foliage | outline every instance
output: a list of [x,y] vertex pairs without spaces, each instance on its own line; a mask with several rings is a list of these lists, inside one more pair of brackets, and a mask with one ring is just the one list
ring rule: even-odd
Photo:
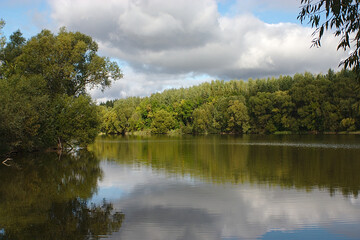
[[[113,107],[100,106],[102,113],[102,132],[109,134],[123,134],[127,132],[144,131],[150,131],[154,133],[166,133],[172,129],[179,129],[179,132],[188,134],[229,133],[239,134],[248,133],[262,133],[271,134],[277,132],[291,132],[295,133],[312,132],[336,132],[344,130],[353,131],[360,129],[360,90],[354,73],[346,70],[336,73],[331,70],[326,74],[314,75],[310,73],[298,74],[292,76],[282,76],[275,78],[251,80],[247,82],[236,80],[226,82],[222,81],[214,81],[185,89],[172,89],[143,98],[131,98],[116,100]],[[342,119],[352,119],[351,121]]]
[[176,123],[175,119],[172,114],[162,109],[162,110],[157,111],[154,115],[154,118],[151,125],[152,133],[158,134],[162,134],[166,133],[170,130],[174,129],[176,125]]
[[316,28],[315,32],[312,34],[317,36],[313,41],[313,46],[320,46],[322,37],[326,30],[334,29],[335,36],[340,36],[341,38],[337,48],[338,49],[342,48],[344,50],[350,49],[352,52],[349,57],[339,64],[345,67],[354,68],[360,74],[360,63],[359,59],[360,55],[360,21],[359,17],[360,11],[360,0],[322,0],[318,1],[308,0],[301,0],[301,10],[297,18],[302,22],[308,19],[312,26]]
[[82,95],[78,97],[71,97],[64,95],[66,96],[58,96],[53,102],[52,108],[53,112],[49,120],[50,125],[54,131],[54,137],[57,137],[61,143],[65,143],[70,144],[74,143],[77,145],[85,145],[89,143],[93,142],[98,133],[98,128],[100,121],[98,117],[97,108],[90,98],[90,97]]
[[48,89],[51,95],[58,94],[66,94],[70,96],[77,96],[85,92],[87,86],[92,87],[99,85],[104,88],[111,84],[111,79],[117,79],[122,77],[121,73],[116,63],[110,61],[106,58],[98,56],[96,53],[98,49],[97,43],[90,37],[79,32],[69,32],[63,27],[56,36],[48,30],[44,30],[40,33],[29,40],[22,49],[22,54],[16,60],[18,71],[27,75],[40,74],[46,80]]
[[28,78],[18,75],[13,75],[5,81],[0,79],[0,132],[2,145],[11,143],[12,147],[19,147],[30,150],[36,146],[42,146],[44,143],[42,137],[42,127],[47,120],[47,112],[49,108],[49,99],[48,95],[42,95],[47,85],[41,76],[33,76]]
[[228,130],[235,133],[245,133],[248,131],[249,127],[249,118],[247,108],[244,102],[243,102],[239,100],[230,100],[228,109],[227,110],[229,117],[227,130]]
[[[84,145],[90,143],[98,133],[100,121],[97,107],[86,94],[86,89],[97,86],[104,88],[111,85],[111,81],[122,77],[121,71],[115,62],[111,62],[108,58],[97,56],[98,45],[90,36],[77,32],[68,32],[65,28],[61,28],[58,34],[53,34],[49,30],[45,30],[28,40],[24,38],[19,30],[13,33],[7,43],[0,47],[0,132],[2,137],[0,144],[4,145],[11,150],[31,150],[48,147],[59,146],[64,147],[64,143]],[[4,23],[0,21],[0,30]]]
[[193,132],[196,133],[207,133],[212,130],[212,121],[213,117],[212,113],[214,109],[214,107],[211,103],[207,103],[198,108],[195,109],[193,113]]
[[10,76],[15,73],[16,64],[15,62],[16,58],[22,54],[22,49],[26,41],[26,40],[23,36],[22,38],[22,33],[18,30],[10,36],[10,40],[6,45],[1,51],[1,57],[3,68],[7,70],[2,74],[0,74],[0,77],[3,78],[6,76]]
[[2,49],[5,44],[6,39],[5,38],[3,35],[2,30],[3,26],[4,28],[5,22],[3,19],[0,19],[0,49]]
[[345,118],[341,120],[340,124],[342,129],[346,130],[347,131],[354,131],[355,129],[355,119],[351,118]]

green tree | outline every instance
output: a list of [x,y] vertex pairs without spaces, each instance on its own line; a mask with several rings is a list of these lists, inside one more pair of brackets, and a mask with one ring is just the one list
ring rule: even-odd
[[52,108],[53,112],[49,124],[50,131],[53,130],[56,139],[61,146],[58,147],[64,147],[63,144],[74,145],[86,145],[93,142],[98,133],[98,128],[100,124],[100,120],[98,116],[98,108],[92,101],[90,97],[83,95],[77,97],[65,96],[59,96],[54,100]]
[[135,111],[133,113],[129,120],[129,130],[132,131],[136,131],[143,130],[145,126],[145,122],[141,115],[138,106]]
[[46,81],[40,76],[33,76],[28,78],[18,75],[14,75],[5,80],[0,79],[0,136],[1,134],[0,144],[6,145],[10,148],[20,148],[30,150],[37,146],[43,146],[47,143],[42,133],[44,132],[43,126],[48,121],[49,101],[49,96],[43,93],[46,88]]
[[5,40],[5,36],[3,36],[3,34],[2,30],[5,25],[5,21],[2,19],[0,19],[0,49],[4,47],[6,39]]
[[103,88],[110,86],[112,79],[116,80],[122,77],[121,71],[116,63],[111,61],[107,58],[97,55],[98,45],[91,37],[79,32],[69,32],[63,27],[56,36],[48,30],[44,30],[26,43],[22,50],[22,54],[16,59],[17,72],[27,75],[40,75],[46,80],[49,93],[52,97],[56,94],[66,94],[70,96],[76,96],[86,92],[86,87],[92,87],[100,85]]
[[213,104],[214,108],[212,112],[211,132],[217,133],[226,132],[227,125],[229,117],[227,110],[229,105],[229,97],[224,96],[220,97],[217,96],[212,99],[211,104]]
[[346,68],[354,68],[359,75],[360,71],[359,59],[360,55],[360,17],[359,19],[360,11],[360,0],[321,0],[317,1],[309,0],[301,0],[301,10],[297,18],[302,22],[308,19],[310,24],[317,29],[312,34],[318,36],[313,39],[313,46],[321,46],[321,40],[325,30],[335,29],[335,36],[340,36],[341,38],[337,48],[338,49],[342,48],[344,51],[350,49],[352,52],[349,57],[339,64],[342,65]]
[[3,69],[6,69],[6,72],[0,74],[0,78],[4,78],[6,75],[9,76],[16,73],[15,71],[16,67],[15,61],[17,57],[21,55],[22,51],[22,47],[23,47],[26,41],[26,40],[22,35],[22,34],[19,29],[17,31],[13,33],[10,37],[10,42],[8,42],[4,48],[0,51],[0,60],[3,66]]
[[[337,73],[330,76],[331,77],[332,85],[330,90],[331,92],[331,97],[332,101],[336,108],[340,119],[346,119],[348,118],[355,119],[355,125],[358,130],[360,123],[360,88],[355,76],[354,73],[346,70],[341,70],[343,71]],[[343,129],[343,126],[339,126]]]
[[170,113],[165,110],[161,109],[154,114],[154,117],[151,126],[151,132],[157,134],[164,134],[173,129],[176,127],[176,121],[172,113]]
[[206,133],[211,132],[213,123],[213,115],[214,107],[212,103],[207,103],[200,106],[201,107],[195,109],[192,115],[193,121],[193,132],[196,133]]
[[114,111],[116,112],[117,116],[117,122],[118,120],[116,127],[117,127],[120,134],[124,134],[130,130],[130,120],[135,112],[136,108],[136,106],[140,103],[140,99],[137,97],[129,97],[129,98],[117,100],[114,104]]
[[[6,39],[2,31],[2,30],[5,25],[5,21],[2,19],[0,19],[0,58],[1,60],[2,54],[2,52],[4,47],[6,43]],[[3,62],[0,60],[0,80],[3,74]]]
[[194,103],[189,100],[181,99],[183,100],[178,101],[173,104],[173,108],[177,118],[179,122],[181,122],[185,125],[186,125],[192,122],[191,116],[194,109],[193,104]]
[[227,130],[234,133],[246,133],[250,127],[249,123],[249,119],[248,110],[244,102],[239,100],[230,100],[228,109],[227,110],[229,117]]
[[343,130],[348,131],[354,131],[356,129],[355,126],[355,119],[349,118],[345,118],[341,120],[340,125]]
[[115,110],[116,109],[110,109],[102,110],[101,113],[102,114],[101,119],[102,122],[101,127],[101,131],[107,134],[113,135],[114,134],[121,134],[121,132],[119,128],[120,126],[118,116]]
[[258,133],[272,133],[276,131],[277,130],[272,117],[273,115],[273,111],[274,107],[273,104],[272,93],[264,92],[258,92],[256,96],[253,96],[249,98],[249,111],[251,118],[253,128],[253,132]]
[[[9,41],[0,50],[0,132],[2,137],[0,141],[4,143],[10,149],[30,150],[53,146],[57,143],[63,147],[63,143],[84,145],[91,142],[97,136],[99,120],[96,106],[86,94],[86,90],[90,87],[100,86],[104,88],[110,85],[111,81],[123,77],[117,64],[104,57],[97,55],[98,45],[90,36],[77,32],[69,32],[63,27],[56,36],[46,29],[26,42],[19,30],[12,34]],[[0,29],[5,22],[0,21]]]
[[296,122],[293,117],[294,105],[292,101],[290,96],[287,91],[278,91],[274,92],[258,92],[256,96],[249,97],[249,111],[254,132],[263,133],[272,133],[276,131],[282,131],[291,130],[296,131]]
[[290,90],[291,97],[296,109],[296,114],[293,115],[297,119],[297,123],[300,131],[318,131],[322,132],[328,130],[336,131],[339,126],[339,118],[336,107],[330,100],[333,96],[333,92],[330,92],[330,87],[332,83],[322,75],[315,76],[309,73],[305,73],[304,75],[297,74],[294,76],[295,82]]

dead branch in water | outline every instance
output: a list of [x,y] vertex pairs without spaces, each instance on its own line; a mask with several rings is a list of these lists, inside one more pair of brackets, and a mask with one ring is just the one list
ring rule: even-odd
[[12,158],[9,158],[5,159],[3,162],[2,160],[2,164],[3,164],[8,167],[12,166],[11,165],[6,163],[8,161],[12,160]]

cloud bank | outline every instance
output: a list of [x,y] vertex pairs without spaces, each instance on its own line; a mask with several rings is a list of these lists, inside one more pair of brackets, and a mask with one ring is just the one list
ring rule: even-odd
[[[241,13],[241,6],[249,5],[248,1],[238,1],[233,6],[239,9],[238,14],[229,16],[220,14],[216,0],[199,0],[195,1],[187,0],[176,1],[148,0],[124,0],[120,1],[112,0],[105,1],[97,0],[69,0],[59,1],[51,0],[50,4],[52,13],[51,17],[60,26],[65,26],[70,30],[80,31],[90,35],[99,42],[102,54],[124,61],[131,70],[130,75],[134,79],[134,74],[138,74],[139,79],[137,84],[145,86],[150,79],[159,79],[153,87],[145,87],[137,92],[121,83],[123,93],[117,97],[133,95],[146,95],[158,90],[160,85],[166,81],[182,79],[186,80],[185,76],[209,76],[214,79],[243,79],[284,75],[307,71],[316,73],[325,72],[330,68],[336,68],[341,59],[345,58],[345,53],[336,51],[338,40],[330,34],[325,36],[321,48],[310,48],[313,30],[293,23],[285,23],[269,24],[262,21],[250,13]],[[281,9],[288,9],[296,6],[292,1]],[[264,1],[258,0],[251,6],[258,6]],[[124,81],[131,82],[124,70],[125,76]]]

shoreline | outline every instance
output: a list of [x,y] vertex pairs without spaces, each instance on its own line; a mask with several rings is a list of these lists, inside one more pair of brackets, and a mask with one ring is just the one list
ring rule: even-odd
[[344,131],[338,132],[301,132],[295,133],[297,132],[283,131],[275,132],[270,134],[262,133],[245,133],[241,134],[235,133],[200,133],[202,134],[183,133],[180,131],[169,131],[168,133],[162,134],[157,134],[153,133],[152,134],[150,130],[145,130],[143,131],[127,132],[124,134],[114,134],[108,135],[110,134],[101,133],[97,136],[122,136],[120,135],[127,136],[157,136],[155,135],[164,136],[164,135],[171,136],[192,135],[192,136],[211,135],[264,135],[269,135],[267,136],[276,135],[360,135],[360,131],[348,132]]

